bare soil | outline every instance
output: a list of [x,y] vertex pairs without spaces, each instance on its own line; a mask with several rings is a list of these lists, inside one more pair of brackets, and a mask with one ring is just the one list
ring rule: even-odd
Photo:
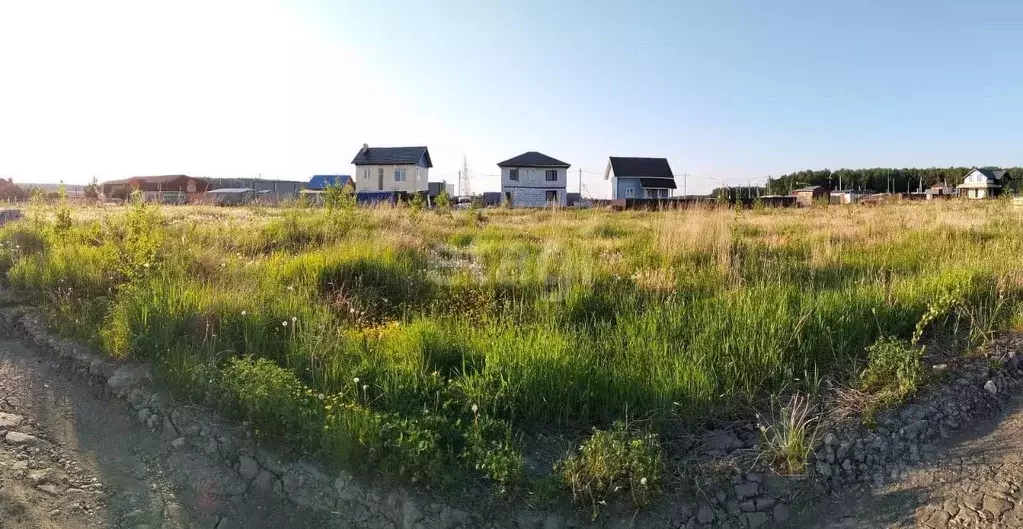
[[804,506],[791,525],[800,528],[847,529],[924,527],[929,528],[1014,528],[1023,527],[1023,402],[1023,395],[1015,395],[999,416],[979,421],[936,444],[935,457],[929,458],[931,462],[914,468],[901,480],[866,494],[838,496]]
[[16,341],[0,340],[0,529],[103,528],[161,529],[180,528],[276,528],[325,527],[331,524],[292,505],[246,490],[245,483],[203,454],[186,448],[178,449],[146,431],[119,402],[101,398],[92,387],[61,372],[49,355],[38,354]]

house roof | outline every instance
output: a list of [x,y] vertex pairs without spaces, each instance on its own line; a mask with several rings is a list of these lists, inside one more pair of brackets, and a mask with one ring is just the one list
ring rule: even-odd
[[981,173],[989,179],[997,181],[1001,180],[1007,175],[1007,171],[1002,169],[991,167],[986,167],[982,168],[974,168],[966,175],[968,175],[974,171],[977,171]]
[[404,164],[416,164],[425,157],[427,167],[433,167],[427,147],[423,146],[415,147],[365,147],[359,151],[351,163],[355,165],[381,165]]
[[124,184],[132,182],[155,183],[164,183],[173,181],[184,178],[189,179],[202,180],[195,177],[191,177],[187,175],[180,174],[178,175],[139,176],[134,176],[123,179],[105,181],[101,184]]
[[322,190],[332,185],[344,186],[351,182],[351,175],[314,175],[309,181],[305,188],[315,190]]
[[248,188],[222,188],[218,189],[210,190],[205,193],[209,194],[238,194],[253,193],[253,190]]
[[667,160],[663,158],[619,157],[610,157],[610,164],[615,177],[642,177],[665,178],[674,178],[673,174]]
[[535,151],[530,151],[496,164],[500,167],[539,167],[562,168],[569,168],[569,164]]
[[677,189],[677,185],[674,178],[640,178],[640,184],[642,188],[658,188]]
[[821,189],[821,186],[813,185],[809,186],[808,186],[793,190],[792,192],[794,193],[801,192],[812,192]]

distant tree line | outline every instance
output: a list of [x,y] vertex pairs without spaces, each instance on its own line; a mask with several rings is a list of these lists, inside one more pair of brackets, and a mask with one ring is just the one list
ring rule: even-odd
[[765,195],[770,194],[765,187],[759,186],[737,186],[735,187],[721,187],[715,188],[710,192],[710,197],[731,202],[735,202],[739,199],[754,198]]
[[[773,178],[768,178],[766,186],[766,194],[789,194],[791,190],[812,185],[822,186],[835,191],[839,188],[880,192],[896,192],[917,191],[920,187],[924,190],[936,184],[945,183],[956,187],[973,167],[950,167],[948,168],[886,168],[822,170],[806,170],[792,173]],[[1023,182],[1023,167],[1006,168],[1011,179],[1010,187],[1017,190]]]

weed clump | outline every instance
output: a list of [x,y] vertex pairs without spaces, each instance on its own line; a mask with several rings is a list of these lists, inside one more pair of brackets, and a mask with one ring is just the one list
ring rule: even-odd
[[782,406],[774,417],[766,425],[764,417],[759,417],[758,426],[763,444],[763,450],[772,466],[782,472],[793,474],[799,474],[805,471],[807,460],[817,441],[819,422],[809,397],[797,394],[791,397],[786,405]]
[[874,394],[865,412],[865,422],[872,424],[875,416],[878,412],[902,401],[917,390],[922,378],[922,348],[903,340],[892,337],[882,337],[867,348],[868,363],[860,377],[861,390]]
[[511,488],[520,484],[523,477],[524,460],[520,452],[514,447],[510,424],[497,419],[479,416],[477,411],[476,415],[466,435],[466,449],[463,454],[463,458],[478,471],[498,486],[501,493],[506,493]]
[[647,506],[659,493],[663,468],[663,455],[661,446],[656,434],[630,428],[623,422],[616,422],[610,430],[595,429],[591,437],[582,443],[578,453],[570,455],[558,465],[557,470],[577,501],[586,503],[592,507],[595,517],[601,505],[605,505],[620,495],[628,494],[636,507]]

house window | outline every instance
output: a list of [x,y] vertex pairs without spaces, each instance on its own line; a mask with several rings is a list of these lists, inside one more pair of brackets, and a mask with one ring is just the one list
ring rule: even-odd
[[406,179],[406,168],[395,168],[393,171],[394,182],[404,182]]
[[633,198],[635,194],[635,189],[631,187],[629,187],[625,189],[626,193],[625,193],[627,198]]
[[546,181],[551,182],[555,182],[558,180],[557,175],[557,170],[546,170],[545,173]]
[[378,170],[378,190],[383,190],[384,171],[383,167],[379,167]]
[[509,170],[509,179],[513,181],[518,181],[519,177],[518,170],[517,168],[513,168]]
[[557,202],[558,200],[557,191],[546,191],[546,201],[549,202]]

